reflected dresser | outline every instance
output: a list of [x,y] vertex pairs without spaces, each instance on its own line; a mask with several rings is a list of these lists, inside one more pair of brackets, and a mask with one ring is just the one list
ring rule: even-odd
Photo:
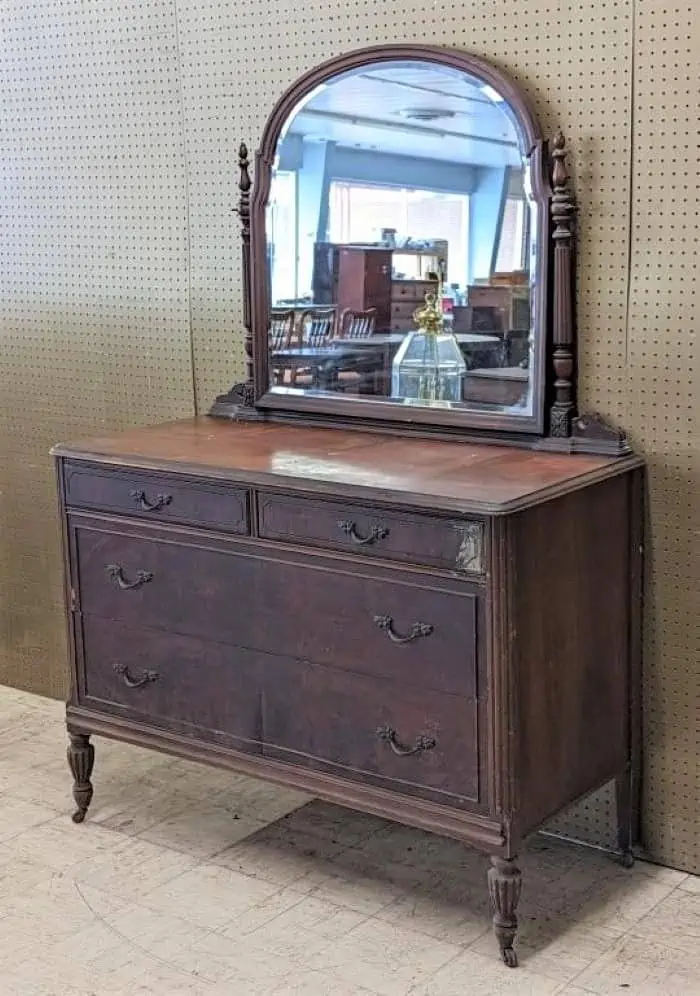
[[330,428],[232,422],[202,417],[56,447],[72,662],[72,690],[67,711],[77,824],[85,818],[93,793],[94,733],[295,786],[331,802],[458,838],[490,855],[489,883],[497,938],[505,963],[513,965],[520,880],[516,854],[523,839],[583,795],[616,778],[621,853],[629,861],[635,825],[642,470],[639,458],[554,454],[509,445],[429,440]]

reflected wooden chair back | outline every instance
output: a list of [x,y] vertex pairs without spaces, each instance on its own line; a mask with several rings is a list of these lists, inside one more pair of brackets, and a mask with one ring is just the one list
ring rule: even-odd
[[289,346],[291,341],[294,327],[295,312],[292,310],[279,310],[273,309],[270,314],[270,318],[268,330],[268,340],[270,350],[276,350],[283,349]]
[[308,309],[303,312],[300,319],[300,326],[303,345],[314,346],[321,346],[328,343],[333,337],[335,332],[336,314],[335,309]]
[[371,308],[363,311],[358,311],[351,309],[347,309],[343,312],[340,320],[339,335],[340,339],[362,339],[370,337],[374,333],[376,322],[376,308]]

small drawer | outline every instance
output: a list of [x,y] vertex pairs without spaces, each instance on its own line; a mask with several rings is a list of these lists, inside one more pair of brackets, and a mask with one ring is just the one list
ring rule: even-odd
[[415,302],[420,302],[424,301],[425,295],[431,292],[435,292],[436,284],[430,281],[412,281],[396,281],[392,282],[391,293],[392,300],[399,299],[405,299]]
[[391,309],[392,321],[401,320],[407,320],[411,319],[415,325],[413,317],[414,313],[421,304],[416,301],[400,301],[396,302],[392,302]]
[[264,754],[296,764],[342,774],[352,779],[378,784],[410,794],[441,798],[446,802],[470,804],[479,801],[479,748],[476,700],[403,687],[397,683],[316,666],[308,662],[275,659],[267,667],[263,695]]
[[82,616],[82,665],[79,676],[79,698],[85,704],[112,707],[112,711],[145,718],[163,728],[178,729],[198,735],[205,731],[235,742],[237,748],[260,754],[261,726],[259,679],[262,655],[253,652],[172,633],[131,626],[101,618]]
[[247,535],[250,531],[249,492],[244,488],[205,481],[191,481],[171,475],[162,475],[148,471],[126,470],[67,463],[64,469],[66,504],[69,508],[87,509],[122,514],[144,519],[211,528],[239,535]]
[[480,574],[484,571],[483,522],[476,520],[450,519],[410,513],[403,513],[342,502],[312,500],[289,495],[261,492],[258,496],[258,533],[263,538],[301,545],[306,544],[337,551],[341,550],[375,558],[436,567],[467,574]]

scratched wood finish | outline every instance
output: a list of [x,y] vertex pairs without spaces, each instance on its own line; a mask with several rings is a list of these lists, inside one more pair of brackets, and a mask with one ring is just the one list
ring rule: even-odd
[[607,457],[543,453],[509,446],[415,439],[348,430],[253,424],[234,425],[204,416],[89,439],[77,445],[56,445],[53,453],[66,456],[91,454],[101,462],[147,469],[159,469],[258,484],[284,484],[313,493],[335,491],[345,498],[357,491],[366,497],[397,501],[407,506],[491,513],[511,511],[640,465],[638,457],[613,460]]

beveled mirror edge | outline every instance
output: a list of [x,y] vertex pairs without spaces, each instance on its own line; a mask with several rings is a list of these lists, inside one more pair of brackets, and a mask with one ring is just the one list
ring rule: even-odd
[[[242,420],[294,421],[351,428],[419,433],[454,438],[494,440],[550,450],[625,455],[632,452],[624,432],[607,424],[599,415],[578,416],[576,403],[575,278],[575,200],[569,183],[564,136],[559,132],[550,151],[526,96],[508,75],[482,58],[449,48],[415,45],[384,45],[355,50],[323,62],[297,79],[277,102],[266,123],[255,161],[255,185],[250,184],[248,149],[242,143],[239,154],[240,180],[239,218],[241,223],[246,367],[246,380],[217,398],[209,413],[213,416]],[[355,403],[330,397],[278,395],[268,389],[267,294],[265,210],[269,194],[276,147],[285,121],[299,100],[325,81],[368,63],[420,59],[481,77],[507,99],[525,143],[530,164],[533,200],[538,208],[542,236],[537,247],[538,278],[535,314],[543,333],[537,337],[533,413],[526,416],[464,410],[455,415],[430,409],[405,411],[401,406],[367,401],[361,415]]]

